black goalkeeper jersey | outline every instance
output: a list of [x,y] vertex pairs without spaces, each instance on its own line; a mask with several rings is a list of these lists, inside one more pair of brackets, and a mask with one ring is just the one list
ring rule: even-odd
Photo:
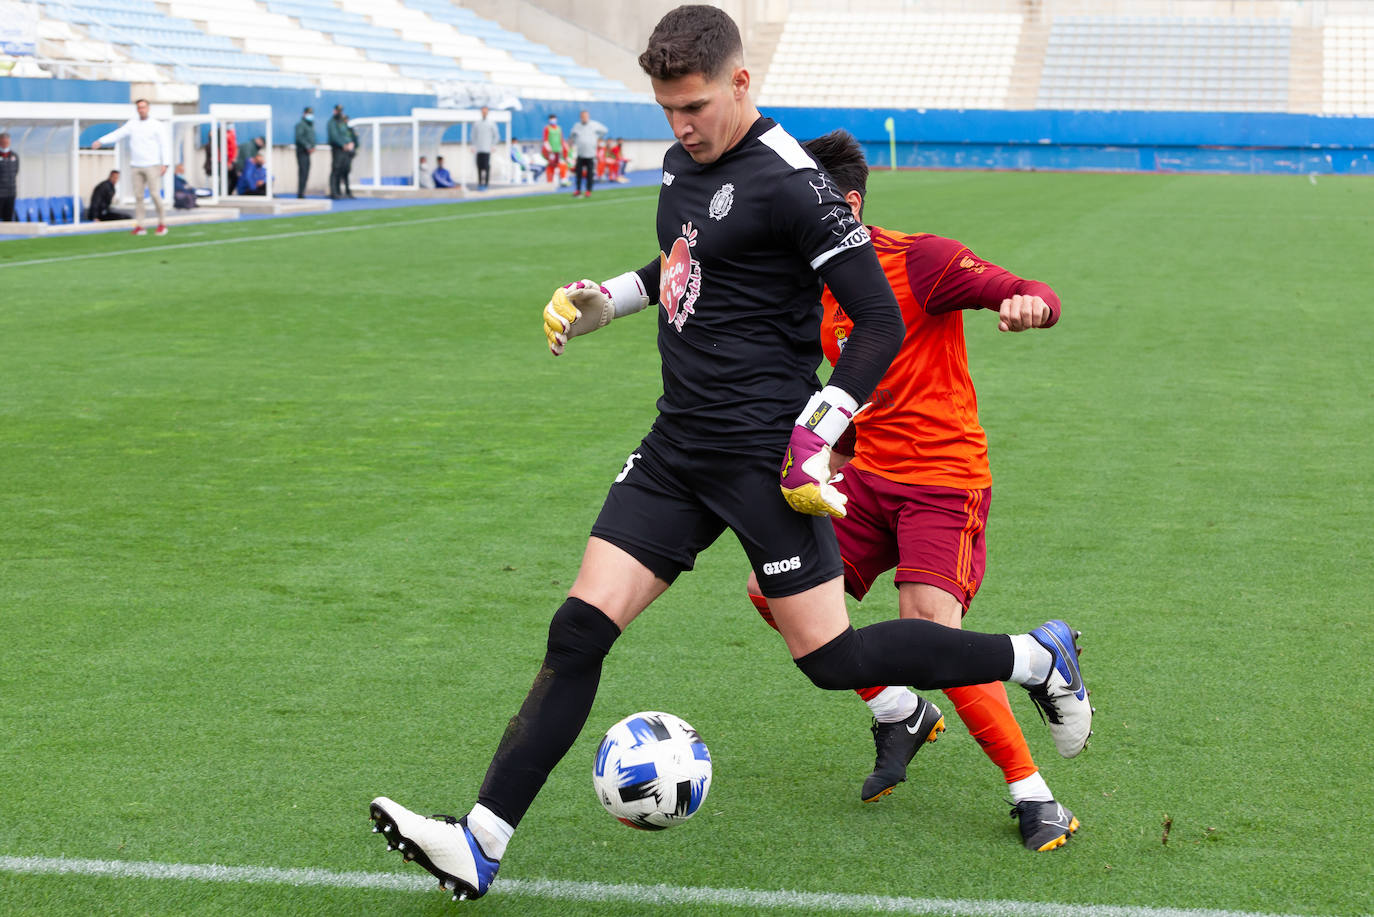
[[[859,256],[871,259],[874,282],[891,298],[868,235],[830,179],[799,144],[771,119],[759,118],[739,143],[711,164],[698,164],[676,143],[665,155],[657,218],[660,258],[639,272],[652,296],[657,291],[663,388],[654,428],[678,443],[729,450],[785,447],[798,412],[820,385],[816,372],[822,357],[820,338],[822,275]],[[861,400],[887,369],[883,362],[863,389]],[[900,343],[900,316],[892,303]]]

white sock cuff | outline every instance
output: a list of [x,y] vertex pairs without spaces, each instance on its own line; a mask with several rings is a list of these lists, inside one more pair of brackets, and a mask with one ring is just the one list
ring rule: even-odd
[[479,803],[467,815],[468,826],[486,854],[493,859],[499,860],[503,857],[506,847],[515,829],[489,809]]
[[1040,773],[1037,771],[1028,777],[1009,783],[1008,788],[1014,802],[1033,801],[1052,801],[1054,797]]
[[874,698],[866,702],[875,719],[881,723],[891,723],[900,722],[913,714],[917,706],[917,695],[905,686],[888,686]]
[[1009,680],[1017,684],[1030,687],[1040,685],[1048,680],[1053,663],[1053,656],[1030,634],[1008,635],[1012,643],[1014,656],[1012,673]]

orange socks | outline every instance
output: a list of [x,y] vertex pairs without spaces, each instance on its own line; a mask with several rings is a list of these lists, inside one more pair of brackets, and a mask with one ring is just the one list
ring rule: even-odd
[[1000,681],[980,685],[946,689],[944,693],[954,703],[956,712],[966,725],[970,733],[993,762],[1003,770],[1007,784],[1027,778],[1037,771],[1023,734],[1012,712],[1005,687]]

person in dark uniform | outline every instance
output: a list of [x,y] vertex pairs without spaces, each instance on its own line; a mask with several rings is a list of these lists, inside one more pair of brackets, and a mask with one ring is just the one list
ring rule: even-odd
[[317,143],[313,121],[313,108],[305,107],[301,118],[295,126],[294,138],[296,158],[298,167],[298,199],[305,196],[311,164],[310,158]]
[[327,127],[328,142],[331,150],[331,169],[329,183],[329,199],[338,199],[345,196],[344,187],[355,147],[353,131],[347,122],[342,106],[336,105]]
[[[1038,691],[1062,752],[1076,754],[1086,741],[1091,718],[1069,628],[1057,621],[1016,636],[979,634],[916,619],[891,620],[854,630],[847,619],[837,542],[827,516],[843,514],[843,498],[830,482],[829,450],[886,370],[905,334],[900,310],[864,228],[828,176],[782,127],[761,116],[751,101],[738,28],[719,8],[695,4],[672,10],[658,23],[640,60],[678,142],[666,154],[656,222],[661,252],[643,267],[604,282],[579,281],[559,289],[545,310],[545,331],[555,356],[575,337],[656,301],[663,385],[654,426],[629,456],[602,506],[572,589],[550,623],[546,654],[530,692],[499,743],[473,807],[461,820],[426,818],[384,796],[371,802],[373,828],[463,899],[485,895],[513,832],[552,770],[572,746],[593,705],[603,660],[620,633],[729,527],[745,549],[795,664],[819,687],[835,690],[888,682],[930,688],[1012,680]],[[822,282],[854,322],[828,386],[818,381]]]
[[10,133],[0,131],[0,222],[14,221],[15,206],[17,195],[17,178],[20,163],[19,158],[10,145]]

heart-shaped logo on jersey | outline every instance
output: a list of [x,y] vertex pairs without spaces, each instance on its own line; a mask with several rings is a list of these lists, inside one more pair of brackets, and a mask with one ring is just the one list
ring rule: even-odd
[[691,257],[691,248],[696,242],[697,231],[688,224],[683,227],[683,235],[676,239],[669,254],[660,253],[660,271],[659,300],[666,312],[668,321],[681,331],[688,316],[694,312],[694,304],[699,296],[701,275],[700,264]]

